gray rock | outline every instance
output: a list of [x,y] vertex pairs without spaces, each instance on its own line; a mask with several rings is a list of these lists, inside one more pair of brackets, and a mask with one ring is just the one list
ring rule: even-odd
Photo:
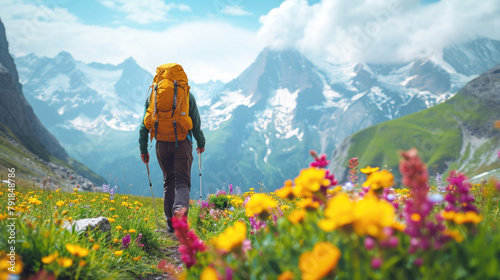
[[107,232],[111,230],[111,226],[109,221],[107,218],[103,217],[98,217],[96,218],[89,218],[85,219],[77,220],[71,223],[67,222],[66,221],[63,225],[63,229],[64,228],[71,231],[73,226],[75,227],[75,231],[78,232],[86,231],[89,227],[91,231],[92,230],[96,229],[98,227],[99,230],[103,232]]

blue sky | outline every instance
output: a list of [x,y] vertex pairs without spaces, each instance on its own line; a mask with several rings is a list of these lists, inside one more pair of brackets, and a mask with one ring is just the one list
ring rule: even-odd
[[6,27],[11,52],[15,57],[34,53],[39,56],[55,57],[61,51],[69,52],[75,59],[85,62],[96,62],[118,64],[131,56],[147,71],[154,72],[157,65],[167,62],[181,63],[194,81],[200,83],[212,80],[230,81],[251,64],[262,49],[266,47],[277,49],[295,48],[315,62],[345,63],[374,62],[383,63],[404,62],[424,57],[440,60],[444,48],[480,37],[487,37],[500,40],[500,1],[496,0],[379,0],[201,0],[188,1],[152,0],[136,1],[128,0],[1,0],[0,16]]

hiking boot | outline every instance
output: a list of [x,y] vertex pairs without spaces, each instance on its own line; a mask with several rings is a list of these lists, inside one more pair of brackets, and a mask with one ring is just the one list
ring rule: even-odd
[[170,233],[174,233],[174,230],[171,219],[167,219],[167,232]]

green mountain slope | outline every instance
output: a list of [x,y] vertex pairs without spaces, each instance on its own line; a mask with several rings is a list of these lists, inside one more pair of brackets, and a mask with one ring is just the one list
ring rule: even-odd
[[413,147],[417,148],[421,157],[427,165],[431,174],[442,173],[452,169],[457,169],[471,176],[500,168],[500,161],[497,153],[500,148],[500,131],[494,128],[494,120],[500,120],[500,64],[470,82],[452,98],[446,102],[420,112],[376,125],[360,131],[347,138],[333,153],[331,170],[340,178],[346,178],[348,159],[358,156],[361,168],[368,165],[382,167],[386,166],[398,175],[399,150],[407,150]]

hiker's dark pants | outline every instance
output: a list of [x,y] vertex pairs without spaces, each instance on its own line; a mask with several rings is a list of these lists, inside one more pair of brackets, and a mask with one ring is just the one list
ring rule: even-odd
[[189,209],[189,197],[191,185],[191,167],[193,159],[192,152],[192,144],[188,139],[178,142],[178,148],[175,150],[175,142],[167,142],[157,141],[156,146],[157,159],[163,172],[164,182],[164,211],[167,219],[171,219],[174,212],[183,208]]

